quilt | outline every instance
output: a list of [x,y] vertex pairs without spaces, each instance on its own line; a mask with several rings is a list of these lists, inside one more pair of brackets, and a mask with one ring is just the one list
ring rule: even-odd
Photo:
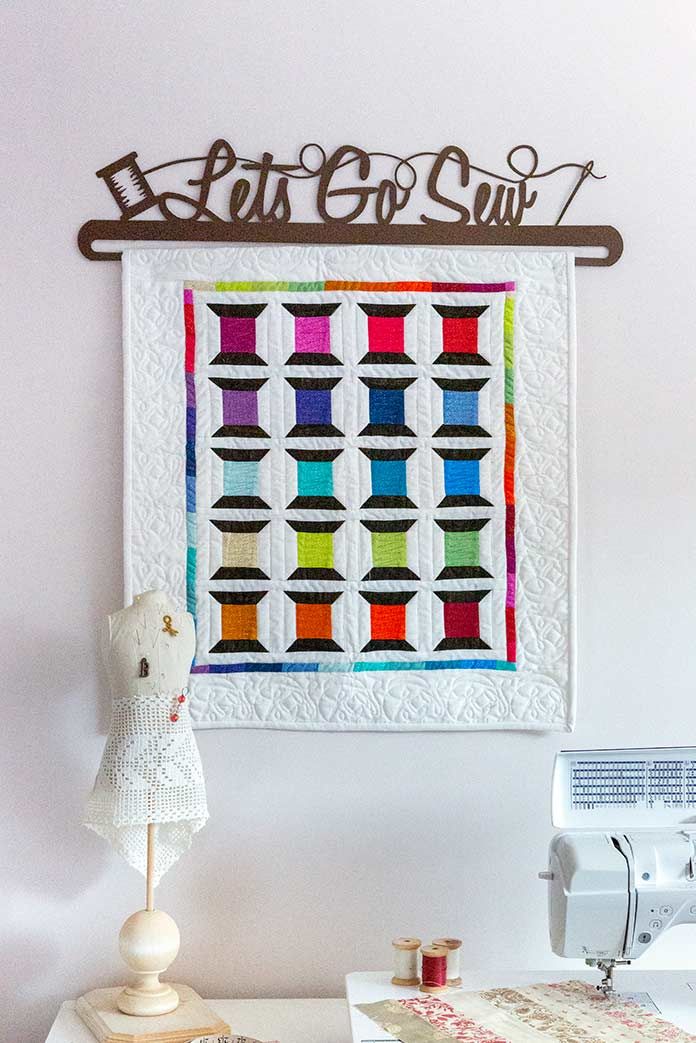
[[450,992],[445,1000],[425,995],[415,999],[387,1000],[369,1004],[360,1004],[356,1007],[399,1043],[488,1043],[693,1043],[695,1037],[657,1016],[637,1003],[623,1000],[609,1001],[587,982],[570,981],[553,984],[539,984],[518,988],[500,988],[477,992]]
[[126,599],[145,589],[166,589],[195,616],[197,644],[190,680],[190,707],[194,725],[323,729],[440,729],[507,728],[571,730],[574,719],[573,649],[574,491],[573,407],[574,313],[573,257],[563,252],[521,253],[438,248],[242,246],[218,249],[127,250],[124,254],[124,329],[126,397],[125,562]]

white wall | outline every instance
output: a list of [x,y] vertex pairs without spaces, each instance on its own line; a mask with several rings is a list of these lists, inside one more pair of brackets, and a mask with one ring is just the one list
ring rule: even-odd
[[[694,377],[694,86],[696,19],[690,0],[513,0],[223,2],[10,1],[3,9],[2,109],[7,173],[2,190],[3,411],[1,636],[6,685],[0,703],[4,764],[2,802],[10,815],[1,864],[3,903],[1,1038],[41,1039],[61,999],[122,978],[115,940],[119,924],[141,902],[141,880],[79,822],[103,743],[105,693],[96,659],[95,634],[100,617],[121,605],[121,390],[119,266],[85,262],[74,243],[82,221],[114,212],[94,169],[135,148],[146,165],[202,151],[220,134],[253,156],[268,146],[285,159],[305,140],[407,151],[456,141],[493,166],[519,141],[533,142],[548,162],[594,157],[608,180],[581,191],[571,219],[614,223],[625,235],[626,255],[616,268],[579,270],[578,283],[579,365],[579,724],[573,737],[520,734],[332,735],[211,731],[198,734],[209,786],[211,822],[161,887],[160,904],[176,915],[184,940],[175,975],[209,995],[337,995],[346,970],[385,966],[394,933],[462,934],[465,965],[549,967],[544,887],[537,879],[551,831],[547,799],[553,754],[561,746],[695,742],[694,659]],[[658,943],[644,964],[677,965],[692,961],[696,936],[686,931]]]

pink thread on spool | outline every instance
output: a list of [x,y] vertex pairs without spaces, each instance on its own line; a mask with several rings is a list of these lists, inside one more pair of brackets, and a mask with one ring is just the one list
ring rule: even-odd
[[149,185],[137,162],[137,152],[131,152],[96,172],[96,176],[103,179],[117,203],[124,218],[128,219],[156,205],[158,200]]
[[422,964],[421,971],[422,982],[420,986],[420,991],[432,994],[447,991],[447,957],[448,951],[445,947],[432,945],[421,949]]

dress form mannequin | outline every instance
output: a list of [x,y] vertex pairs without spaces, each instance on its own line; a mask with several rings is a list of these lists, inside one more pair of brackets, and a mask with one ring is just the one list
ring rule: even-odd
[[84,823],[110,841],[127,861],[146,876],[146,908],[130,916],[120,932],[120,951],[125,961],[138,976],[138,981],[119,994],[116,1005],[126,1014],[151,1016],[175,1011],[180,999],[171,985],[159,982],[159,975],[174,959],[179,949],[179,931],[171,916],[154,908],[153,890],[162,875],[190,844],[193,833],[203,826],[208,816],[201,764],[188,713],[187,684],[195,647],[194,622],[188,613],[178,612],[169,596],[156,590],[137,595],[132,605],[108,617],[102,637],[103,653],[113,695],[111,728]]

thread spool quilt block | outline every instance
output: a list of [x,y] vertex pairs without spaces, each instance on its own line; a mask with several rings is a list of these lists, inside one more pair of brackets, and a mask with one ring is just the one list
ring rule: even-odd
[[571,518],[572,462],[570,416],[573,327],[572,259],[560,254],[487,254],[461,250],[245,247],[221,250],[131,251],[124,259],[128,415],[126,565],[128,589],[161,586],[179,596],[196,619],[197,648],[191,676],[191,714],[197,725],[314,728],[441,728],[508,727],[569,729],[573,720],[571,652]]

